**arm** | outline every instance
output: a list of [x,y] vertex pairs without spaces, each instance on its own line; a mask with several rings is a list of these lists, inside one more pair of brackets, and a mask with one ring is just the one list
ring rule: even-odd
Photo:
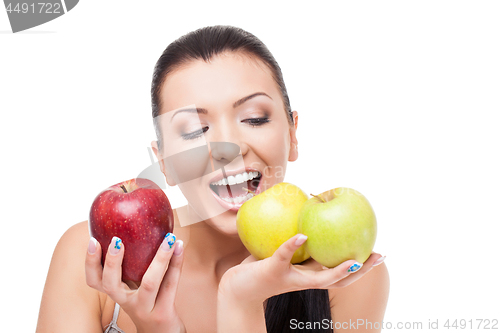
[[241,302],[228,295],[218,292],[217,313],[217,332],[263,333],[267,332],[266,327],[263,302],[259,301],[245,302]]
[[332,316],[335,332],[343,333],[346,332],[365,332],[369,333],[381,332],[382,323],[388,299],[389,289],[389,274],[386,266],[383,262],[381,265],[375,267],[364,276],[351,284],[341,288],[329,289],[331,298],[330,303],[332,307]]
[[36,332],[102,332],[100,300],[98,291],[87,286],[85,278],[85,259],[89,238],[87,222],[81,222],[68,229],[60,239],[54,251],[43,292]]

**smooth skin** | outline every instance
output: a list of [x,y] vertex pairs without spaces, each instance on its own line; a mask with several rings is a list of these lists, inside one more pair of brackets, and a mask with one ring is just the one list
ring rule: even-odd
[[[374,252],[357,272],[348,273],[347,269],[355,261],[349,260],[334,268],[328,269],[311,259],[299,265],[291,265],[289,261],[295,250],[306,240],[304,235],[295,235],[286,242],[269,258],[257,261],[248,252],[239,239],[236,228],[236,213],[230,211],[188,226],[179,225],[180,209],[174,210],[176,245],[167,251],[159,249],[140,286],[127,285],[121,281],[121,263],[127,244],[115,255],[108,254],[103,268],[100,264],[101,245],[97,244],[96,251],[89,251],[88,221],[84,221],[73,226],[62,236],[54,252],[41,302],[37,332],[102,332],[111,320],[115,301],[122,306],[117,324],[126,332],[266,332],[263,303],[268,297],[288,291],[318,288],[329,290],[332,316],[335,322],[348,323],[359,318],[375,323],[383,320],[389,293],[389,275],[385,264],[372,266],[382,256]],[[280,93],[268,69],[261,61],[243,54],[228,53],[216,56],[208,63],[196,60],[169,74],[162,88],[162,113],[194,104],[209,110],[206,115],[178,114],[173,121],[175,128],[165,136],[165,154],[200,146],[200,142],[232,142],[238,144],[245,166],[251,166],[263,173],[262,184],[264,190],[283,180],[287,162],[298,159],[297,137],[298,113],[293,111],[295,126],[289,126]],[[206,203],[212,199],[209,188],[211,174],[185,184],[176,184],[171,170],[160,164],[169,186],[178,185],[188,200],[188,208],[182,219],[196,219],[197,212],[207,208]],[[182,140],[182,135],[200,129],[200,125],[207,130],[198,139]],[[253,127],[246,119],[263,117],[265,111],[269,114],[269,122]],[[261,95],[249,99],[235,108],[233,103],[256,92],[265,92],[269,97]],[[155,141],[151,144],[157,157],[162,158]],[[335,332],[350,332],[346,324]],[[212,151],[213,158],[221,159],[225,157]],[[363,329],[363,332],[380,332],[380,329]]]

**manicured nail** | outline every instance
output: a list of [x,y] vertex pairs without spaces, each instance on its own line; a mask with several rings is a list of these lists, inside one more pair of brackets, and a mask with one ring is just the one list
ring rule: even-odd
[[357,262],[352,265],[351,265],[347,271],[349,273],[353,273],[358,271],[363,265],[362,263]]
[[94,254],[96,252],[97,244],[97,240],[93,237],[91,237],[88,246],[88,253],[90,254]]
[[111,255],[115,255],[118,254],[123,244],[121,239],[115,236],[112,238],[111,245],[111,249],[110,247],[109,252]]
[[295,244],[296,246],[300,246],[300,245],[304,244],[308,237],[305,235],[301,235],[296,239]]
[[183,241],[178,239],[177,244],[174,250],[173,255],[178,256],[180,256],[182,254],[183,250]]
[[172,233],[167,233],[165,236],[163,241],[161,245],[162,250],[166,251],[170,251],[174,245],[176,240],[176,236]]
[[384,261],[386,257],[387,256],[383,256],[377,260],[373,263],[373,266],[377,266],[384,262]]

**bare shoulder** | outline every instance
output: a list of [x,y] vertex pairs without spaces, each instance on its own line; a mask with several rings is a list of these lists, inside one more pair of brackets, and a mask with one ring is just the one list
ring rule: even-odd
[[57,247],[66,245],[70,244],[82,246],[86,247],[88,244],[90,238],[88,226],[88,221],[84,221],[75,224],[69,228],[62,236],[58,243]]
[[44,288],[40,309],[37,332],[49,331],[54,332],[62,332],[77,323],[86,322],[86,324],[74,329],[90,332],[101,329],[101,303],[99,292],[87,286],[85,275],[85,260],[89,239],[88,222],[84,221],[71,226],[62,236],[55,247]]
[[[358,280],[344,287],[340,288],[329,289],[330,301],[332,308],[332,317],[335,322],[347,322],[362,319],[366,321],[377,322],[382,322],[389,296],[390,283],[389,274],[386,264],[382,263],[372,269]],[[373,330],[374,333],[380,330]],[[373,332],[369,330],[365,332]]]
[[72,226],[62,235],[55,248],[50,267],[50,269],[60,269],[65,268],[66,270],[71,267],[71,270],[67,273],[76,275],[77,273],[80,278],[82,273],[84,277],[85,265],[85,260],[86,252],[90,238],[87,221],[83,221]]

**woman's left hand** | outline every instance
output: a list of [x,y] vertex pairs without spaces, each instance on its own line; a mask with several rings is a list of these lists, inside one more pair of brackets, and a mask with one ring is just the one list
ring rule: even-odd
[[[352,260],[346,261],[333,268],[324,267],[311,258],[300,264],[292,265],[290,261],[294,253],[307,239],[305,235],[297,234],[281,245],[271,257],[261,260],[256,260],[253,256],[249,256],[239,265],[233,267],[226,271],[219,284],[219,295],[234,302],[256,303],[263,302],[269,297],[287,292],[309,289],[327,289],[344,287],[359,279],[373,268],[373,264],[382,256],[373,252],[367,260],[362,264]],[[361,264],[361,268],[356,266]]]

